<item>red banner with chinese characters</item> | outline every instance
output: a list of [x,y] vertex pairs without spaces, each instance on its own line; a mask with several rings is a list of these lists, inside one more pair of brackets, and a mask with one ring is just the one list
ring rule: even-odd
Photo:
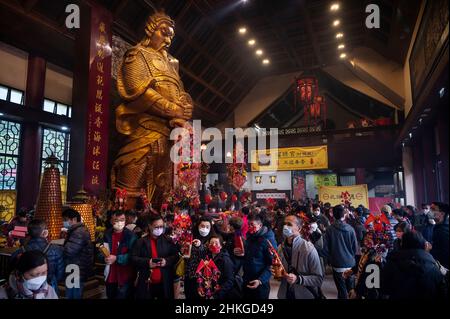
[[85,163],[85,179],[84,186],[87,192],[91,195],[98,195],[107,188],[107,176],[109,109],[111,80],[112,46],[112,18],[110,13],[106,10],[100,7],[92,6],[91,11],[91,24],[90,56],[87,119],[86,150]]

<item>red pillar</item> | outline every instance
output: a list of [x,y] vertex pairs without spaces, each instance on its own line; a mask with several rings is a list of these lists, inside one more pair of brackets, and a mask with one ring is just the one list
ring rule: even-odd
[[[41,129],[38,123],[32,123],[24,122],[22,125],[20,155],[17,186],[17,209],[24,207],[29,208],[35,206],[39,190],[39,185],[40,169],[41,165],[40,161],[41,147]],[[30,55],[28,60],[27,81],[25,96],[25,103],[26,107],[41,109],[43,104],[45,83],[46,61],[41,57]]]

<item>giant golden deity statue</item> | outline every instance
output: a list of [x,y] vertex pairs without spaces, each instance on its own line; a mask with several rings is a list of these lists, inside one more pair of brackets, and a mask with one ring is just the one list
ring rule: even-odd
[[163,12],[157,12],[149,17],[145,29],[146,35],[142,41],[127,51],[118,70],[117,87],[122,103],[116,108],[116,129],[122,134],[126,135],[126,141],[119,151],[113,164],[111,176],[112,189],[126,189],[128,196],[128,206],[133,206],[137,197],[145,190],[150,201],[157,203],[161,201],[163,193],[172,187],[173,177],[173,168],[170,158],[170,143],[169,138],[171,128],[182,126],[192,117],[193,103],[190,95],[186,93],[180,78],[178,60],[168,53],[174,34],[175,25],[173,20]]

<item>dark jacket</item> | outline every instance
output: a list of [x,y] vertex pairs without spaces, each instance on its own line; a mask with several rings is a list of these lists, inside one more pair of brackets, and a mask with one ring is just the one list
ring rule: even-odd
[[[131,252],[131,263],[135,266],[137,271],[136,288],[136,299],[152,299],[152,293],[148,285],[147,281],[150,276],[150,271],[149,264],[152,254],[150,238],[147,236],[137,240]],[[179,259],[178,250],[177,246],[164,235],[158,238],[156,243],[157,247],[157,252],[158,258],[164,258],[166,261],[166,266],[161,269],[163,289],[164,289],[164,295],[166,299],[174,299],[174,288],[175,266]]]
[[[121,286],[129,283],[135,273],[131,266],[130,258],[130,254],[133,246],[136,240],[136,236],[133,231],[132,231],[124,227],[123,231],[123,235],[118,247],[117,252],[116,267],[117,265],[118,284]],[[108,243],[109,248],[112,253],[112,241],[113,229],[109,229],[105,231],[104,238],[104,243]]]
[[360,245],[362,244],[366,233],[367,232],[361,217],[354,217],[350,219],[349,218],[348,223],[354,228],[357,240]]
[[357,241],[355,231],[351,226],[344,222],[337,220],[328,228],[324,236],[324,247],[320,254],[327,259],[333,268],[350,268],[355,266],[355,255],[357,251]]
[[433,238],[431,254],[441,264],[448,269],[449,267],[449,225],[448,220],[446,222],[439,224],[435,225],[433,233]]
[[80,278],[82,282],[86,281],[93,273],[94,258],[93,251],[93,246],[91,241],[89,232],[85,226],[81,223],[73,225],[67,232],[67,237],[64,244],[64,257],[65,265],[75,264],[79,266],[80,270]]
[[323,232],[325,232],[328,227],[330,226],[330,222],[329,220],[324,214],[320,213],[319,215],[315,215],[313,216],[317,219],[317,223],[319,227],[319,229]]
[[443,276],[438,268],[434,259],[429,253],[422,249],[410,249],[406,250],[393,251],[388,257],[385,267],[381,270],[381,280],[380,284],[383,294],[387,295],[391,299],[439,299],[445,297],[445,286],[443,283]]
[[25,251],[38,250],[42,252],[48,247],[46,254],[47,259],[48,263],[48,267],[47,280],[56,291],[58,282],[64,279],[65,271],[65,267],[63,253],[63,247],[57,245],[51,244],[49,245],[46,239],[41,237],[39,238],[32,238],[26,243],[24,247],[19,249],[11,255],[11,260],[16,260],[19,255]]
[[222,251],[212,259],[220,271],[220,275],[218,283],[220,287],[219,291],[214,294],[214,299],[235,299],[239,298],[237,290],[234,272],[234,266],[229,254],[227,251],[222,249]]
[[251,281],[259,279],[264,284],[268,284],[271,277],[271,273],[270,268],[272,264],[272,256],[269,250],[269,245],[267,241],[268,239],[276,250],[277,245],[275,239],[274,233],[266,227],[264,225],[256,234],[247,234],[247,239],[245,243],[245,254],[243,264],[243,282],[245,286]]

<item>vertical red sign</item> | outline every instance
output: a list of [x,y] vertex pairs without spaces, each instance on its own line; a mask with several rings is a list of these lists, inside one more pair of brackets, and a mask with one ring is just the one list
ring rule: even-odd
[[87,192],[91,195],[98,195],[107,188],[107,181],[108,139],[110,90],[111,85],[112,41],[112,18],[110,13],[106,10],[100,7],[92,6],[91,11],[91,27],[89,79],[88,95],[86,145],[85,168],[85,177],[84,186]]

